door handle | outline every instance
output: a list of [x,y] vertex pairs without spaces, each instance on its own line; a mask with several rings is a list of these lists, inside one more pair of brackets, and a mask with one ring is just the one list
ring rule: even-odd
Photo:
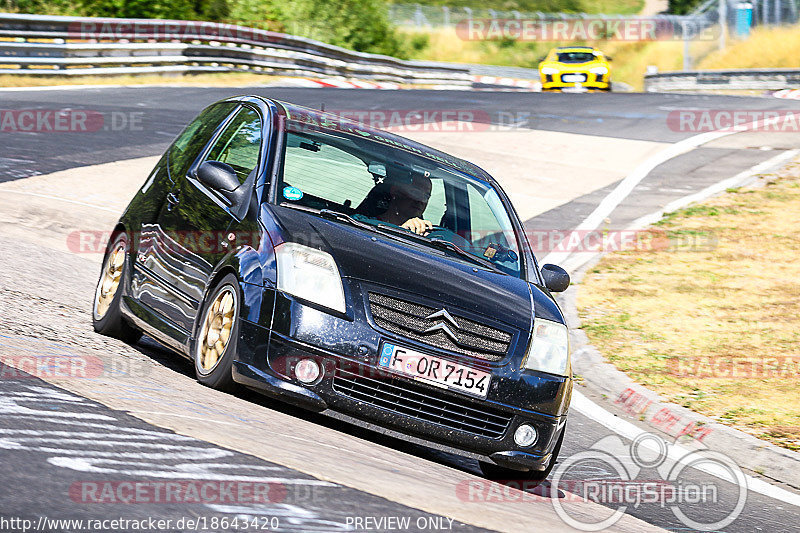
[[169,193],[167,197],[167,204],[168,202],[167,210],[170,211],[178,204],[179,204],[180,200],[177,194],[175,193]]

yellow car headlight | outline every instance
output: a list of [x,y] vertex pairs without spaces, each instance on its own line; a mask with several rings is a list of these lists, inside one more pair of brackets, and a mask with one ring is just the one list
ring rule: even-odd
[[559,71],[558,69],[551,67],[542,67],[540,70],[542,74],[547,75],[553,75],[558,73]]

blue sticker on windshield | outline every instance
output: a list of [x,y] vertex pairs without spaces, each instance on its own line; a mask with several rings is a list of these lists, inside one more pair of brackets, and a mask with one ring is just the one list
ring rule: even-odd
[[291,186],[288,186],[283,189],[283,196],[288,200],[294,201],[299,200],[303,197],[304,193],[299,189]]

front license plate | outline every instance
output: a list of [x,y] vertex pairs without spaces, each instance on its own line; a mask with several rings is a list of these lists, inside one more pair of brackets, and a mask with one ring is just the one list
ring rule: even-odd
[[562,76],[562,81],[567,82],[584,82],[586,79],[585,75],[581,74],[567,74]]
[[384,342],[380,353],[379,366],[393,371],[440,387],[452,389],[483,398],[487,396],[491,377],[489,373],[476,370],[463,365],[411,349]]

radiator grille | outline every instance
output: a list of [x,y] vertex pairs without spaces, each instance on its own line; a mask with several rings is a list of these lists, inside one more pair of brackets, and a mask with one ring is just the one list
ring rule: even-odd
[[489,438],[500,438],[509,426],[512,416],[485,407],[469,403],[464,399],[447,397],[441,392],[424,388],[412,382],[390,376],[379,379],[364,376],[345,369],[338,369],[333,380],[333,389],[340,394],[398,414],[433,423],[452,429],[463,431]]
[[[376,293],[369,292],[369,299],[372,318],[379,327],[408,338],[439,348],[463,355],[490,361],[499,361],[507,354],[512,338],[510,333],[455,315],[452,315],[458,327],[441,318],[425,318],[440,310],[439,309],[418,304]],[[442,330],[425,331],[439,323],[446,325],[455,336],[455,340]]]

